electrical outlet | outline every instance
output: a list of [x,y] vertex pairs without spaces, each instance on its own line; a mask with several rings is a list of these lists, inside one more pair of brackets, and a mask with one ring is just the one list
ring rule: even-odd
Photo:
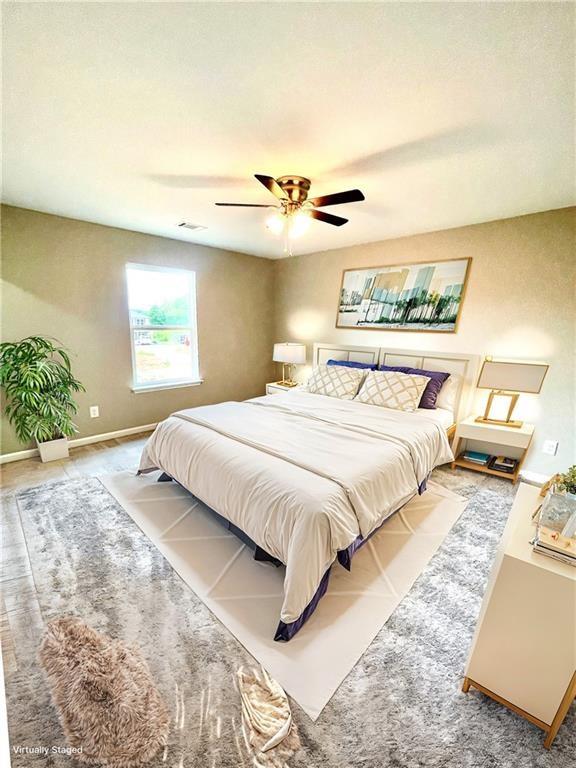
[[542,447],[542,452],[549,455],[554,456],[556,455],[558,447],[558,441],[550,440],[545,440]]
[[91,418],[95,418],[99,417],[99,406],[95,405],[97,406],[90,406],[89,410]]

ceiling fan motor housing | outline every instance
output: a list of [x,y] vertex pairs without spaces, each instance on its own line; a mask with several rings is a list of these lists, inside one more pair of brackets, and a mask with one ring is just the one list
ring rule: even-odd
[[301,204],[306,200],[311,185],[311,181],[304,177],[293,175],[286,175],[276,179],[277,184],[278,184],[291,202]]

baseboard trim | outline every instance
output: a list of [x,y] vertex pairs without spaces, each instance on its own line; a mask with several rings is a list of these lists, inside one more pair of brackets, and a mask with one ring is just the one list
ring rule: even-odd
[[[158,423],[153,423],[129,428],[79,438],[69,441],[70,448],[73,448],[135,434],[142,432],[146,432],[153,431]],[[0,455],[0,464],[12,462],[34,457],[39,455],[38,449],[27,449],[21,451]]]
[[531,485],[538,486],[542,486],[546,483],[550,481],[550,475],[547,475],[528,470],[521,469],[519,476],[520,480]]
[[38,449],[28,449],[21,451],[5,454],[0,455],[0,464],[2,464],[25,459],[34,457],[39,455]]
[[145,432],[153,431],[156,427],[158,423],[153,423],[151,424],[143,425],[91,436],[78,438],[70,441],[70,447],[72,448],[103,441]]

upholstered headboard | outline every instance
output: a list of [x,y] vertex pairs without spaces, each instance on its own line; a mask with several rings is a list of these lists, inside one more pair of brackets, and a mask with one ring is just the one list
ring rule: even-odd
[[378,364],[380,357],[380,347],[362,347],[338,345],[334,344],[314,343],[313,366],[326,364],[328,360],[332,359],[342,361],[350,361],[371,364]]
[[460,420],[468,416],[472,409],[472,402],[479,364],[481,359],[479,355],[469,354],[393,349],[378,347],[364,347],[324,343],[315,343],[313,349],[313,366],[325,364],[329,359],[344,360],[374,364],[397,366],[407,366],[426,370],[445,371],[461,377],[460,386],[456,398],[455,419]]

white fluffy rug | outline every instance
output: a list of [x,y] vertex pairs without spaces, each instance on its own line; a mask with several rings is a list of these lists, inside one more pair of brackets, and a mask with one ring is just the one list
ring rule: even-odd
[[414,498],[400,513],[395,514],[353,558],[351,573],[337,564],[333,566],[328,591],[313,615],[298,634],[287,644],[272,640],[278,621],[282,597],[284,568],[254,561],[252,551],[221,525],[204,505],[175,483],[156,483],[157,473],[139,477],[123,472],[102,478],[103,483],[189,586],[213,613],[299,704],[312,719],[316,720],[324,707],[431,559],[466,506],[466,499],[431,482],[424,496]]

